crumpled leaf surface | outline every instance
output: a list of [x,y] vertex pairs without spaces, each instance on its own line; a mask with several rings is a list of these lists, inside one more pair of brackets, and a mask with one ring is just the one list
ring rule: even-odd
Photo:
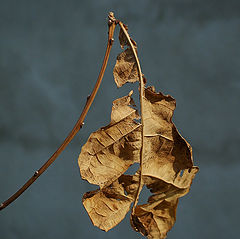
[[179,197],[183,196],[188,192],[193,179],[199,168],[193,166],[192,153],[191,147],[178,132],[175,126],[172,122],[172,118],[176,103],[174,99],[170,96],[166,96],[161,93],[156,93],[153,87],[145,89],[145,96],[143,100],[145,120],[144,125],[145,149],[144,160],[142,170],[144,184],[155,194],[148,198],[148,204],[137,206],[135,210],[135,215],[132,215],[132,224],[135,230],[139,231],[144,235],[154,239],[160,238],[161,239],[166,237],[167,232],[171,229],[175,222],[176,218],[176,210]]
[[131,223],[133,227],[136,231],[139,231],[142,235],[147,236],[152,239],[161,239],[166,238],[167,233],[173,226],[176,220],[176,212],[178,201],[178,199],[188,193],[193,179],[198,171],[198,167],[193,167],[190,169],[185,169],[183,175],[181,176],[178,174],[176,179],[178,187],[172,184],[167,183],[154,177],[148,176],[143,176],[144,182],[153,194],[154,195],[150,196],[147,203],[143,205],[137,205],[135,210],[135,214],[131,218]]
[[141,128],[140,130],[141,125],[133,120],[139,118],[137,111],[132,106],[135,104],[131,98],[132,91],[129,95],[116,100],[113,103],[111,118],[111,121],[109,125],[91,134],[86,144],[82,148],[78,161],[82,178],[87,180],[90,183],[99,185],[101,188],[109,185],[117,179],[134,163],[139,161],[139,152],[141,145],[140,140]]
[[172,118],[176,103],[174,99],[170,96],[166,96],[161,93],[156,93],[153,88],[147,88],[145,91],[145,96],[143,102],[144,115],[145,115],[144,129],[145,143],[146,141],[143,168],[143,175],[152,176],[173,184],[176,183],[176,176],[180,171],[193,166],[192,153],[191,147],[182,137],[178,132],[175,126],[172,122]]
[[[99,189],[91,192],[86,193],[83,197],[83,204],[91,219],[94,225],[103,230],[107,231],[117,225],[125,216],[130,209],[132,203],[135,202],[138,195],[137,191],[139,186],[141,176],[143,184],[150,190],[151,194],[146,204],[138,205],[132,210],[131,219],[131,224],[134,229],[150,239],[164,239],[176,220],[176,211],[179,198],[183,196],[189,192],[192,181],[198,171],[197,167],[193,166],[192,149],[188,143],[179,133],[172,121],[172,117],[176,106],[176,101],[171,96],[160,93],[156,93],[154,87],[149,87],[144,90],[142,98],[144,120],[143,125],[136,121],[139,117],[131,97],[132,91],[126,96],[118,99],[113,102],[110,124],[91,134],[87,142],[82,148],[78,161],[82,178],[93,184],[99,185]],[[114,79],[119,88],[127,82],[135,82],[139,80],[139,76],[136,61],[132,50],[129,48],[119,54],[113,71]],[[142,170],[138,170],[135,175],[123,175],[132,164],[140,162],[140,157],[142,148],[141,141],[144,136],[143,159]],[[129,45],[123,31],[120,29],[119,39],[122,48]],[[137,44],[131,39],[135,49]]]
[[116,83],[119,88],[127,82],[133,83],[139,80],[139,76],[137,68],[137,64],[133,53],[131,49],[129,48],[127,48],[127,49],[118,55],[117,58],[116,64],[113,71],[114,78]]
[[[124,33],[121,27],[119,34],[119,42],[122,49],[124,49],[125,46],[130,46],[129,42],[128,42],[127,38]],[[131,42],[132,42],[135,47],[137,46],[136,42],[130,37]],[[123,25],[127,32],[128,32],[128,26],[124,24]]]
[[[167,233],[175,223],[178,198],[184,196],[189,190],[193,179],[199,168],[193,166],[191,146],[181,137],[172,121],[173,112],[175,108],[175,100],[170,96],[166,96],[161,93],[156,93],[152,87],[145,90],[144,104],[145,124],[144,138],[145,136],[145,151],[142,175],[144,184],[150,189],[153,194],[145,205],[138,205],[135,210],[135,214],[131,218],[131,223],[133,228],[149,238],[165,238]],[[129,210],[138,186],[138,174],[133,176],[123,174],[134,162],[139,162],[139,158],[141,145],[141,125],[133,120],[139,118],[137,111],[131,106],[134,105],[130,92],[128,96],[123,97],[114,101],[111,116],[111,123],[106,127],[102,128],[90,136],[87,143],[83,147],[79,159],[79,166],[82,177],[91,183],[99,185],[100,189],[92,192],[86,193],[83,198],[83,203],[94,225],[103,230],[107,231],[118,224],[125,216]]]
[[121,180],[130,180],[123,175],[121,178],[115,181],[110,185],[106,187],[101,190],[92,191],[87,193],[83,196],[83,204],[89,215],[94,225],[105,231],[107,231],[115,226],[122,221],[129,210],[132,202],[134,198],[132,194],[126,195],[124,190],[126,190],[127,184],[121,184]]
[[[117,56],[117,60],[115,66],[113,70],[114,79],[117,86],[117,87],[121,87],[123,85],[128,82],[133,83],[139,80],[139,75],[137,67],[136,58],[135,60],[134,54],[126,37],[122,29],[120,29],[119,36],[119,40],[121,48],[124,49],[125,45],[126,46],[130,47],[128,48]],[[135,41],[131,38],[130,39],[134,46],[136,51],[137,51],[137,45]],[[128,27],[124,24],[124,28],[128,31]]]

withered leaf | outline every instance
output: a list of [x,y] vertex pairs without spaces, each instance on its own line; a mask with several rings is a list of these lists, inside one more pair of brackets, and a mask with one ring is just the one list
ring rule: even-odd
[[[131,217],[131,223],[133,228],[149,238],[157,238],[164,239],[167,233],[175,223],[178,198],[184,196],[189,190],[193,179],[199,168],[193,166],[191,147],[178,132],[175,126],[172,122],[172,117],[176,102],[172,97],[161,93],[156,93],[153,87],[145,89],[144,103],[145,125],[144,132],[145,144],[144,161],[142,167],[143,182],[150,189],[153,194],[145,205],[137,205]],[[101,189],[84,194],[83,203],[93,223],[101,229],[107,231],[119,223],[125,216],[129,210],[137,191],[138,183],[138,174],[133,176],[122,174],[135,162],[139,162],[141,143],[141,125],[133,120],[139,117],[136,110],[129,105],[134,105],[130,91],[129,95],[116,100],[113,103],[111,118],[111,123],[106,127],[102,128],[90,136],[87,143],[83,147],[79,159],[80,170],[82,177],[92,183],[99,185]]]
[[136,192],[138,184],[139,176],[137,175],[122,175],[115,181],[110,185],[101,189],[102,190],[97,190],[85,193],[83,197],[83,204],[85,208],[88,213],[93,224],[103,230],[107,231],[115,226],[122,221],[125,216],[129,210],[132,202],[133,202]]
[[[121,48],[124,49],[124,45],[130,47],[128,48],[117,56],[117,60],[115,66],[113,70],[114,79],[117,86],[118,87],[120,87],[126,83],[129,82],[133,83],[139,80],[139,75],[137,67],[137,63],[132,48],[131,50],[130,44],[121,27],[119,34],[119,40]],[[137,52],[137,45],[135,41],[131,38],[130,39],[134,47],[136,52]],[[127,26],[123,24],[123,28],[124,27],[126,31],[128,31],[128,27]]]
[[156,238],[163,239],[166,237],[166,233],[171,229],[175,222],[176,218],[176,210],[179,197],[183,196],[188,192],[193,179],[198,170],[197,166],[193,168],[192,151],[191,147],[178,132],[175,126],[172,122],[172,118],[176,103],[174,99],[170,96],[166,96],[161,93],[156,93],[153,87],[145,89],[145,96],[143,99],[143,113],[145,117],[144,126],[145,147],[144,160],[142,167],[142,174],[144,182],[154,195],[148,198],[148,204],[136,206],[135,215],[132,215],[132,224],[135,230],[140,231],[142,234],[154,239]]
[[[131,224],[134,229],[150,239],[164,239],[176,220],[176,211],[179,198],[188,193],[193,179],[198,171],[197,167],[193,166],[192,149],[188,143],[179,133],[172,121],[173,114],[177,102],[170,96],[155,92],[154,87],[144,88],[145,82],[140,81],[137,65],[133,50],[136,49],[136,44],[133,40],[126,37],[127,28],[124,24],[124,30],[120,29],[119,38],[121,47],[128,46],[126,50],[119,54],[113,71],[114,79],[119,88],[127,82],[140,82],[141,125],[135,120],[140,118],[134,106],[134,102],[131,98],[132,93],[113,102],[110,124],[91,134],[87,142],[82,148],[78,161],[82,178],[100,187],[98,190],[86,193],[83,198],[83,203],[94,225],[103,230],[107,231],[117,225],[125,216],[133,203],[133,208],[131,216]],[[144,205],[137,205],[139,192],[144,184],[152,194]],[[123,175],[133,163],[140,163],[140,167],[135,175]]]
[[139,74],[137,68],[137,64],[132,50],[128,48],[127,49],[118,55],[117,59],[116,64],[113,71],[114,79],[117,86],[118,87],[120,87],[126,83],[129,82],[133,83],[139,80]]
[[[122,49],[124,49],[125,45],[129,45],[127,38],[124,33],[122,29],[120,29],[119,34],[119,42]],[[128,27],[124,24],[124,29],[125,27],[126,31],[128,31]]]
[[161,93],[156,93],[154,89],[149,87],[150,88],[145,89],[145,96],[143,100],[143,108],[145,117],[144,126],[145,148],[143,167],[143,175],[155,177],[165,181],[165,182],[174,184],[177,175],[180,171],[193,166],[192,153],[191,147],[178,132],[175,126],[172,122],[172,118],[176,103],[174,99],[170,96],[166,96]]
[[139,231],[142,235],[146,236],[150,239],[162,239],[166,238],[167,232],[171,229],[174,224],[176,220],[176,213],[178,201],[178,198],[183,196],[188,193],[193,179],[198,171],[198,167],[193,167],[190,169],[185,169],[183,175],[178,174],[176,178],[176,185],[170,184],[156,178],[148,176],[143,176],[144,182],[153,194],[153,195],[149,197],[147,204],[141,205],[137,205],[135,212],[131,217],[131,223],[135,231]]
[[[129,42],[128,42],[127,38],[124,33],[122,29],[120,29],[119,34],[119,42],[122,49],[124,49],[125,46],[130,46]],[[136,42],[131,38],[130,39],[131,41],[135,47],[137,46]],[[124,24],[123,25],[126,30],[127,32],[128,30],[128,26]]]
[[109,185],[125,172],[132,164],[139,161],[139,151],[141,146],[140,139],[141,125],[133,120],[139,118],[137,111],[132,106],[135,104],[131,98],[132,91],[129,95],[116,100],[113,103],[111,118],[111,121],[109,125],[91,134],[86,144],[82,148],[78,161],[82,178],[93,184],[98,184],[101,188]]
[[120,181],[117,180],[107,187],[103,188],[102,190],[98,190],[86,193],[83,197],[83,204],[85,208],[88,213],[93,224],[103,230],[107,231],[117,225],[125,216],[129,210],[134,197],[130,193],[129,196],[125,195],[124,190],[124,186],[118,182]]
[[[139,206],[137,206],[135,210],[135,214],[131,216],[131,223],[136,231],[139,231],[142,235],[146,236],[150,239],[161,239],[165,238],[167,233],[172,226],[174,225],[176,218],[176,211],[178,199],[176,198],[170,198],[172,199],[167,199],[160,202],[153,208],[148,208],[148,204]],[[147,208],[145,208],[146,205]]]

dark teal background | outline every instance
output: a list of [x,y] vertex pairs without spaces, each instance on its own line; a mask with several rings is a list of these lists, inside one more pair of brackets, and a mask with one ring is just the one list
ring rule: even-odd
[[[96,81],[105,51],[107,39],[107,13],[114,10],[116,17],[128,24],[130,35],[138,42],[138,49],[143,71],[148,81],[165,94],[171,94],[177,101],[174,121],[180,132],[192,144],[195,163],[200,169],[189,194],[180,199],[177,215],[177,221],[167,238],[202,239],[208,238],[224,239],[237,238],[239,234],[239,205],[240,189],[238,180],[240,171],[240,130],[239,126],[240,72],[240,2],[232,0],[224,1],[208,0],[157,0],[120,1],[114,0],[91,1],[57,0],[26,1],[0,0],[0,202],[5,200],[23,184],[48,158],[57,148],[75,123]],[[0,213],[0,239],[33,239],[126,238],[142,238],[132,230],[129,223],[129,216],[115,228],[106,233],[93,226],[81,203],[83,193],[94,188],[80,178],[77,160],[81,148],[91,132],[109,123],[112,100],[128,93],[133,85],[117,89],[113,81],[112,72],[116,57],[121,50],[117,41],[117,31],[114,45],[103,83],[87,116],[84,127],[56,162],[16,201]],[[133,86],[137,94],[137,85]]]

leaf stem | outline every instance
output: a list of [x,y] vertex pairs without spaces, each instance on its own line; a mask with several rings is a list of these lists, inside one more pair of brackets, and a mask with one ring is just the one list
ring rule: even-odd
[[0,205],[0,211],[6,207],[18,198],[25,190],[31,186],[34,182],[57,158],[66,147],[72,140],[78,132],[82,127],[84,123],[84,120],[96,95],[101,83],[107,64],[112,46],[114,40],[113,39],[114,31],[117,23],[112,12],[110,12],[108,16],[108,41],[104,59],[103,62],[97,81],[91,94],[87,99],[86,103],[82,112],[78,120],[75,125],[71,131],[60,146],[56,151],[42,166],[39,170],[35,171],[34,175],[15,193],[9,198]]
[[123,24],[120,20],[119,23],[118,21],[119,25],[123,31],[133,52],[137,65],[140,81],[139,80],[140,90],[140,100],[141,118],[142,129],[141,136],[141,141],[140,160],[140,166],[139,183],[136,195],[132,209],[132,214],[134,214],[136,205],[137,205],[139,196],[143,185],[142,174],[142,168],[144,152],[144,116],[143,111],[144,105],[143,107],[144,88],[144,83],[141,68],[138,56],[135,48],[128,33]]

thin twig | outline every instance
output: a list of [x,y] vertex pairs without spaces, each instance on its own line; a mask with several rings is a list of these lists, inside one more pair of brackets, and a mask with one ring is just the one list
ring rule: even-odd
[[78,120],[73,128],[69,134],[61,145],[56,151],[40,169],[36,171],[32,177],[15,193],[8,199],[1,204],[0,206],[0,210],[4,209],[6,207],[19,197],[47,168],[53,163],[74,137],[82,127],[84,123],[84,120],[91,105],[96,95],[99,88],[106,68],[113,42],[113,38],[114,32],[116,25],[116,21],[114,17],[113,13],[110,12],[108,16],[108,24],[109,28],[108,35],[108,40],[107,47],[101,70],[100,71],[97,81],[93,90],[91,94],[87,99],[85,106]]
[[129,35],[122,22],[119,21],[119,24],[124,33],[133,52],[137,65],[140,81],[139,80],[140,90],[140,100],[141,118],[142,129],[141,136],[141,141],[140,160],[140,168],[139,179],[139,183],[136,195],[132,209],[132,214],[134,214],[136,205],[137,205],[139,196],[143,185],[142,178],[142,168],[144,152],[144,116],[143,111],[144,105],[143,107],[144,88],[144,83],[141,70],[140,63],[138,58],[137,53]]

